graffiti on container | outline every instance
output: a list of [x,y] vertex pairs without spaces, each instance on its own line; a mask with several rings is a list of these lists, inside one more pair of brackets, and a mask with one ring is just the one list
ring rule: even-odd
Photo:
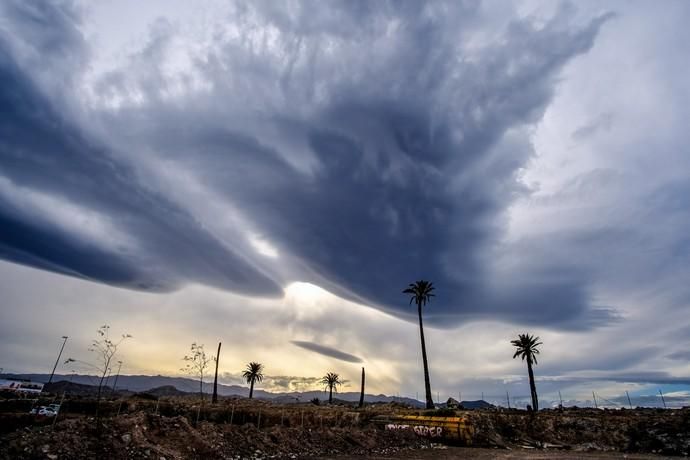
[[410,428],[410,426],[409,425],[391,424],[387,424],[385,428],[387,429],[385,430],[405,430]]
[[442,437],[442,427],[415,426],[414,430],[417,435],[427,437]]
[[[443,437],[443,431],[442,427],[413,426],[412,428],[415,433],[419,436],[436,438],[437,437]],[[411,428],[409,425],[387,424],[386,427],[387,430],[406,430]]]

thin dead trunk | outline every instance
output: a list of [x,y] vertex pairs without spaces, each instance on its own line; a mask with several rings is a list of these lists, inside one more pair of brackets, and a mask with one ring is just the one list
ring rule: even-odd
[[366,368],[362,367],[361,382],[361,390],[359,404],[359,408],[363,407],[364,403],[365,387],[365,369]]
[[99,383],[97,394],[96,414],[96,418],[97,428],[100,434],[100,403],[103,383],[107,372],[107,366],[109,362],[110,361],[106,362],[106,366]]
[[217,403],[218,397],[217,388],[218,376],[219,356],[221,348],[221,342],[219,342],[218,347],[216,358],[215,374],[213,390],[212,403],[213,404]]

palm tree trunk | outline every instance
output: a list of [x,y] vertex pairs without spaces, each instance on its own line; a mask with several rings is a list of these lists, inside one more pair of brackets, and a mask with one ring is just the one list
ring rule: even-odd
[[253,396],[254,380],[255,379],[251,379],[250,384],[249,400],[250,398],[251,400]]
[[538,412],[538,400],[535,382],[531,359],[527,358],[527,362],[529,379],[533,410]]
[[216,358],[215,374],[213,390],[212,403],[213,404],[217,403],[218,398],[217,389],[218,374],[219,356],[221,348],[221,342],[219,342]]
[[363,407],[364,403],[365,385],[365,369],[366,368],[362,367],[361,384],[361,390],[359,404],[359,408]]
[[332,399],[333,385],[330,385],[329,390],[330,390],[329,395],[329,404],[333,403],[332,402]]
[[425,385],[426,399],[426,409],[433,409],[435,406],[432,397],[431,391],[427,357],[423,329],[422,313],[422,309],[421,302],[418,302],[418,308],[420,331],[422,354],[424,370]]

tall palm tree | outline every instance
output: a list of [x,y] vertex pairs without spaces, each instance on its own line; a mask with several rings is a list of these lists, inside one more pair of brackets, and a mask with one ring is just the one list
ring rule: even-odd
[[422,313],[422,309],[435,295],[431,292],[435,289],[432,282],[423,280],[419,280],[409,286],[403,293],[411,295],[410,304],[413,302],[417,305],[418,310],[420,331],[422,354],[424,370],[426,401],[426,409],[434,409],[434,403],[432,397],[425,342],[423,328]]
[[244,371],[242,375],[250,385],[249,399],[252,399],[253,395],[254,383],[262,381],[264,376],[262,372],[264,368],[262,364],[255,362],[249,362],[245,371]]
[[329,372],[322,378],[321,383],[325,385],[325,390],[328,389],[329,391],[329,404],[332,403],[332,395],[334,388],[337,393],[337,386],[342,385],[342,383],[339,378],[339,374],[330,372]]
[[517,340],[512,340],[511,344],[517,348],[513,356],[513,359],[520,357],[527,362],[532,404],[533,411],[538,411],[538,400],[532,364],[536,365],[537,363],[536,355],[539,354],[538,346],[542,345],[542,342],[539,342],[539,338],[528,334],[519,334]]

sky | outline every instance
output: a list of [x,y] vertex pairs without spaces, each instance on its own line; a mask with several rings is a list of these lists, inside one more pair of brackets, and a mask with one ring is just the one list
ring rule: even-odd
[[[543,341],[536,372],[541,397],[586,403],[593,390],[606,398],[651,396],[661,389],[679,404],[690,401],[690,129],[689,3],[684,1],[534,2],[301,1],[199,2],[164,1],[30,2],[10,0],[0,5],[0,367],[5,372],[50,372],[64,335],[69,336],[64,355],[90,362],[89,344],[100,325],[109,324],[113,334],[132,334],[119,351],[124,373],[179,375],[191,343],[203,343],[210,354],[222,342],[221,381],[236,384],[247,361],[265,363],[265,390],[280,391],[318,388],[317,378],[332,370],[348,381],[343,390],[356,391],[362,365],[367,369],[368,392],[422,398],[423,380],[416,309],[401,291],[415,279],[433,280],[437,295],[423,311],[434,398],[501,399],[507,391],[519,400],[529,396],[524,363],[513,359],[510,340],[527,331]],[[87,371],[70,365],[60,371]]]

